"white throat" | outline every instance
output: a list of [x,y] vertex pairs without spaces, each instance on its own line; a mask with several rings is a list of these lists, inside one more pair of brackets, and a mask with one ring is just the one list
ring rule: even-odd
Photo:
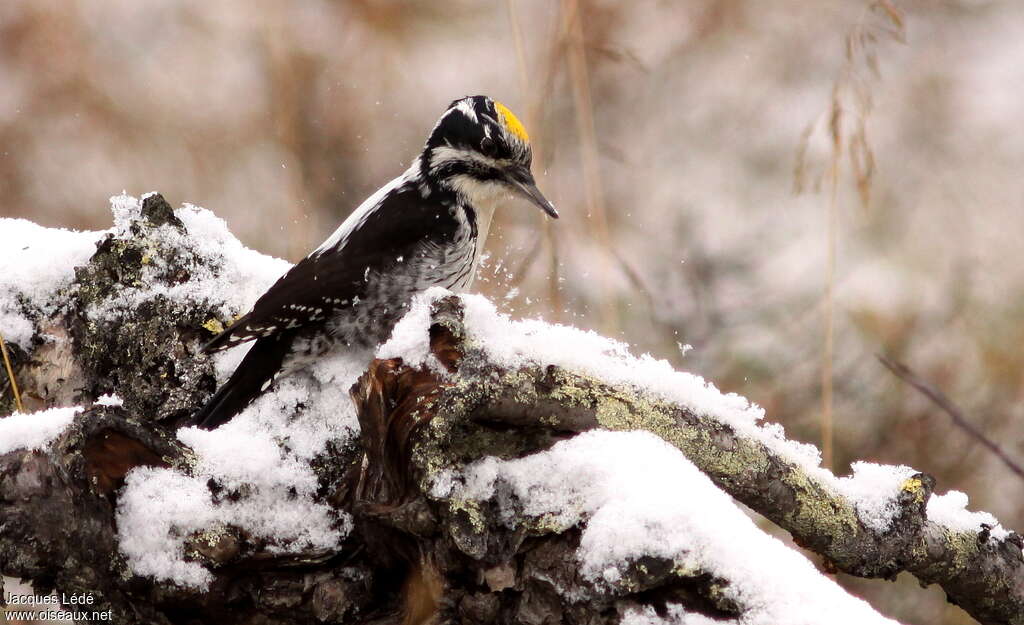
[[[485,246],[490,225],[495,211],[498,205],[509,196],[510,190],[504,185],[498,182],[483,182],[466,175],[458,175],[453,178],[453,187],[474,210],[477,230],[476,252],[472,272],[474,276]],[[472,284],[472,278],[466,286],[467,290]]]

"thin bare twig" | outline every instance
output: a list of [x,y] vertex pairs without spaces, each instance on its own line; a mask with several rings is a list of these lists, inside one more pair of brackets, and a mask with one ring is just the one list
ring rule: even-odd
[[2,335],[0,335],[0,350],[10,382],[11,387],[14,395],[16,407],[19,413],[24,411],[21,398],[7,350]]
[[957,405],[952,402],[943,392],[919,377],[907,366],[879,354],[877,357],[883,365],[889,369],[892,373],[924,395],[951,417],[954,424],[976,440],[995,455],[1014,473],[1024,480],[1024,468],[1005,453],[999,445],[990,439],[967,418]]

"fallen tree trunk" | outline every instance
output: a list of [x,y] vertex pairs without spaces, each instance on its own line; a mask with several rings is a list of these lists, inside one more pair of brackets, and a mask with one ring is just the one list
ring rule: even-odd
[[[165,576],[139,573],[124,548],[125,497],[139,498],[126,482],[146,471],[192,477],[215,509],[245,501],[253,487],[208,473],[201,454],[182,442],[172,428],[213,389],[213,366],[196,352],[218,315],[207,306],[160,297],[112,319],[94,314],[97,304],[159,279],[178,285],[201,273],[207,257],[165,247],[188,234],[160,196],[149,197],[130,226],[104,239],[70,291],[71,306],[35,323],[57,339],[18,353],[19,373],[43,400],[85,403],[115,389],[123,395],[124,407],[96,406],[77,415],[45,445],[0,443],[0,573],[31,580],[39,592],[87,593],[119,623],[616,623],[641,615],[648,623],[694,613],[728,623],[782,622],[737,588],[746,584],[727,567],[687,552],[631,551],[598,575],[585,569],[589,533],[597,523],[594,508],[562,501],[540,508],[501,471],[545,456],[597,430],[650,432],[677,449],[721,489],[790,532],[800,545],[823,556],[830,566],[857,576],[889,578],[907,570],[925,584],[935,583],[982,624],[1024,624],[1024,567],[1020,537],[993,524],[953,524],[928,517],[935,480],[923,474],[904,474],[889,493],[879,493],[884,521],[864,512],[865,501],[850,496],[830,474],[795,453],[780,436],[734,420],[710,404],[703,409],[552,362],[501,359],[468,319],[463,299],[433,299],[420,321],[402,330],[423,343],[372,363],[351,389],[359,425],[358,440],[336,439],[305,460],[316,481],[307,492],[282,491],[282,498],[327,511],[340,540],[328,547],[308,548],[270,538],[253,526],[221,521],[169,528],[184,548]],[[859,622],[888,622],[844,595],[842,612],[866,615]],[[172,572],[191,565],[210,578],[204,583],[187,583]],[[689,479],[685,496],[706,496],[698,480]],[[311,393],[326,395],[330,389],[311,379]],[[295,416],[277,415],[280,421],[303,419],[301,400]],[[764,562],[764,577],[772,577],[777,562]],[[117,349],[103,349],[108,335],[116,335]],[[792,585],[823,582],[803,576]],[[668,484],[664,498],[679,497]],[[173,259],[165,267],[153,257]]]

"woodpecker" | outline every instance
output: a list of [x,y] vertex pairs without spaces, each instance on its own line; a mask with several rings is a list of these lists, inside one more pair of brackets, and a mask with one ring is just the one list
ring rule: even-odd
[[279,378],[336,349],[346,349],[358,356],[368,356],[377,345],[388,338],[395,324],[409,308],[413,295],[435,285],[460,293],[471,286],[495,208],[514,195],[521,195],[555,219],[559,213],[540,192],[531,173],[532,152],[526,129],[507,107],[485,96],[470,96],[452,102],[432,130],[421,153],[406,171],[365,200],[323,243],[273,284],[248,312],[201,349],[207,354],[256,341],[230,378],[193,417],[190,423],[209,430],[229,421]]

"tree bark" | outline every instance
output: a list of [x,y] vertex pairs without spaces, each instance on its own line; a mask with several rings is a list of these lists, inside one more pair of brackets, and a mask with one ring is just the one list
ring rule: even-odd
[[[824,557],[833,568],[861,577],[892,579],[903,570],[912,574],[924,585],[939,584],[949,598],[983,624],[1024,624],[1024,561],[1021,536],[1013,532],[1007,540],[994,540],[987,531],[961,532],[926,519],[925,508],[936,484],[933,477],[921,473],[908,480],[897,501],[901,511],[884,535],[865,526],[859,519],[854,504],[802,468],[782,458],[760,441],[741,435],[711,415],[698,415],[676,405],[660,402],[554,367],[531,367],[510,371],[488,362],[484,349],[465,343],[458,300],[450,298],[436,307],[431,331],[434,354],[456,375],[445,381],[436,379],[442,390],[393,361],[376,361],[355,392],[361,415],[373,414],[367,407],[383,405],[401,389],[408,394],[386,420],[392,429],[380,443],[381,432],[370,429],[380,416],[363,425],[379,446],[404,450],[403,454],[391,454],[387,469],[368,468],[366,472],[376,482],[392,484],[384,476],[414,468],[422,487],[440,467],[485,453],[514,458],[543,448],[561,438],[595,428],[651,431],[680,450],[727,493],[790,532],[799,545]],[[382,501],[402,501],[388,485],[376,497]],[[412,421],[418,429],[429,422],[417,438],[407,434]],[[468,536],[457,542],[471,543]]]
[[[360,447],[330,451],[315,460],[321,481],[317,500],[353,515],[355,528],[337,551],[278,555],[237,527],[190,537],[189,557],[211,569],[215,581],[202,592],[133,575],[119,551],[114,517],[120,488],[132,467],[165,465],[189,472],[191,451],[175,439],[173,429],[214,387],[211,365],[197,354],[209,310],[182,310],[173,302],[158,302],[134,312],[131,320],[114,329],[90,322],[81,307],[132,277],[137,263],[142,263],[147,228],[174,223],[161,197],[148,198],[135,239],[104,239],[90,264],[79,272],[74,305],[42,324],[61,329],[71,340],[19,356],[19,371],[39,398],[85,401],[108,388],[124,389],[125,408],[95,407],[77,416],[72,425],[44,451],[15,450],[0,457],[0,574],[31,580],[38,591],[87,592],[120,623],[563,623],[613,624],[627,607],[679,604],[727,623],[738,622],[745,610],[720,592],[729,582],[705,571],[681,570],[671,561],[648,557],[632,564],[615,587],[599,587],[581,576],[574,561],[581,529],[554,528],[526,519],[514,531],[499,520],[496,501],[467,502],[428,491],[437,473],[486,457],[519,458],[590,429],[648,430],[676,447],[726,492],[790,532],[800,545],[821,555],[835,568],[857,576],[891,578],[905,570],[925,584],[938,583],[952,600],[985,625],[1024,625],[1024,559],[1018,534],[998,541],[986,532],[961,532],[929,521],[924,512],[935,481],[923,473],[906,482],[893,528],[881,535],[859,521],[854,504],[812,474],[713,416],[700,414],[552,366],[530,366],[511,371],[489,360],[485,349],[467,339],[460,300],[453,297],[435,301],[429,333],[431,350],[443,370],[409,367],[399,359],[374,361],[351,391],[361,426]],[[586,599],[569,602],[556,588]],[[63,377],[42,377],[55,366]],[[60,380],[75,380],[74,392]]]

